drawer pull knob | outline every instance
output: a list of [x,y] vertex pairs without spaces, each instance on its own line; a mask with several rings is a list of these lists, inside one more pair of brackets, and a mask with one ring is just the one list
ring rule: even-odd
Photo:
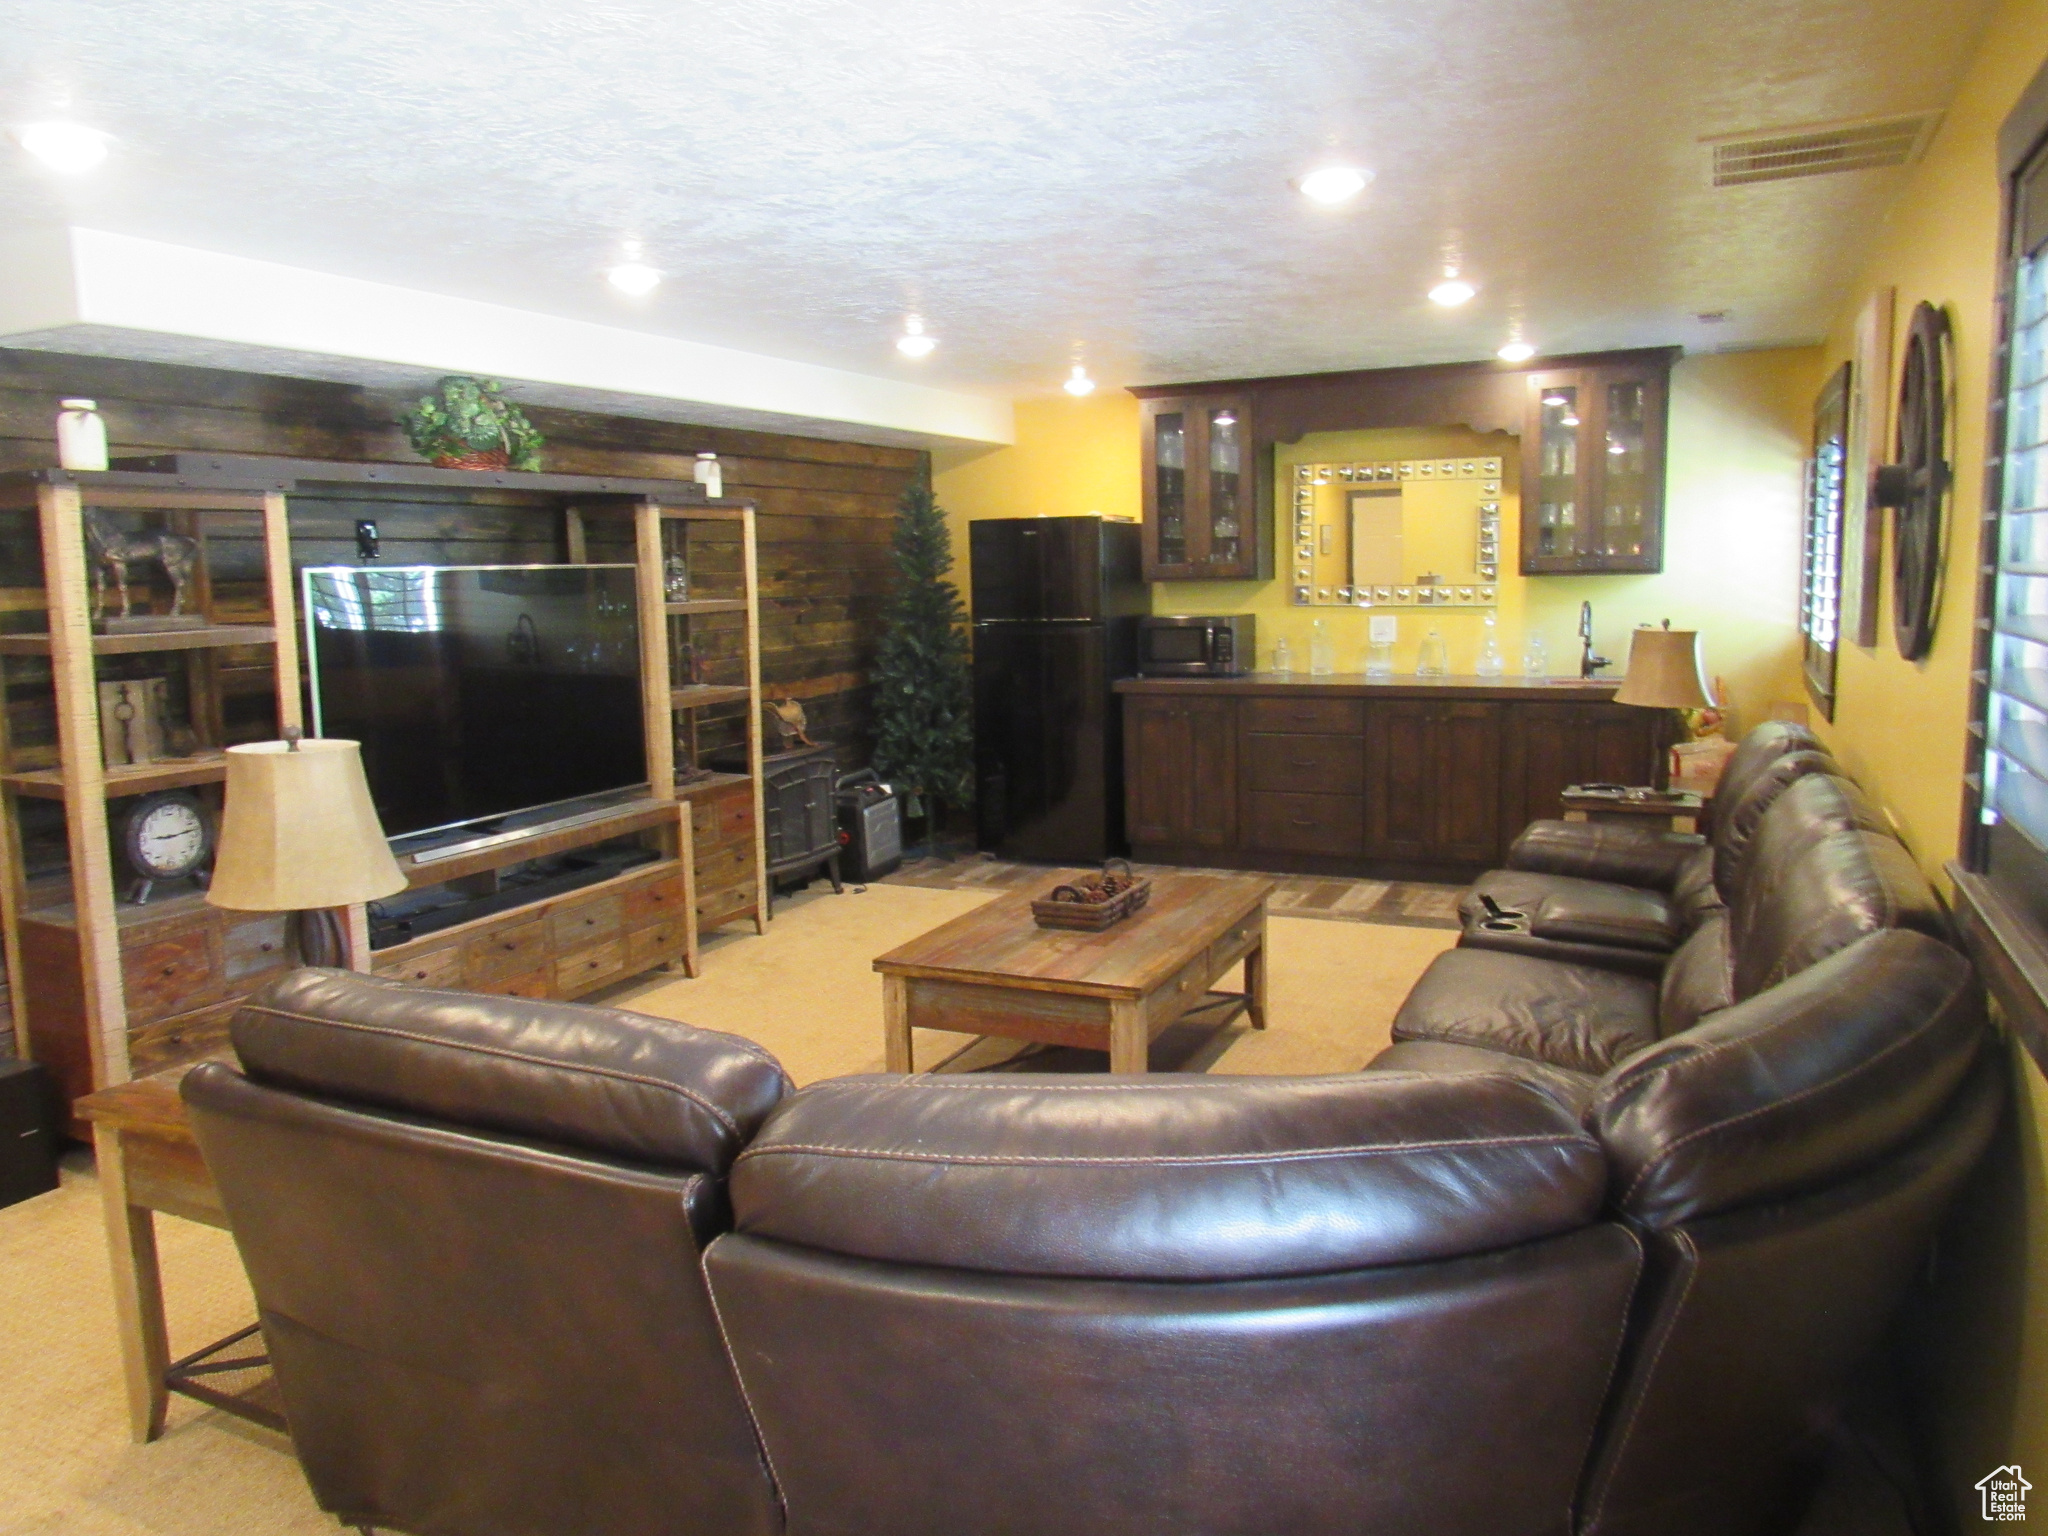
[[1318,766],[1316,760],[1309,759],[1307,760],[1290,760],[1289,767],[1296,769],[1311,769]]
[[1311,819],[1293,818],[1290,824],[1300,827],[1313,827],[1317,825],[1317,822]]

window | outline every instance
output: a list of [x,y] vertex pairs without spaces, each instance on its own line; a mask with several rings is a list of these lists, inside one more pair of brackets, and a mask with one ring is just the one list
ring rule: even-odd
[[1845,363],[1836,371],[1816,402],[1812,451],[1807,467],[1805,524],[1802,545],[1801,610],[1805,682],[1810,697],[1825,719],[1834,719],[1837,651],[1839,637],[1845,472],[1851,367]]
[[1991,427],[1995,453],[1987,480],[1987,513],[1971,716],[1972,745],[1963,844],[1966,859],[2013,907],[2048,928],[2048,148],[2037,147],[2009,182],[2008,240],[2001,288],[2003,335]]

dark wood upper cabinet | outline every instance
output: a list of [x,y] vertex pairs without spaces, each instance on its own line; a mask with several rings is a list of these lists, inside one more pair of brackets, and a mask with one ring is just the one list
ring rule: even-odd
[[1645,360],[1539,371],[1527,375],[1520,492],[1522,527],[1520,570],[1524,574],[1655,573],[1662,569],[1668,361]]
[[1142,433],[1145,577],[1149,580],[1271,579],[1273,557],[1268,508],[1270,491],[1260,455],[1253,452],[1252,403],[1247,394],[1233,393],[1145,399]]

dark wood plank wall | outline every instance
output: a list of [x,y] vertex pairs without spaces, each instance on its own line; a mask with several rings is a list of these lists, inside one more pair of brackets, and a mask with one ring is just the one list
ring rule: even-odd
[[[545,467],[561,472],[689,479],[697,452],[719,453],[727,491],[758,502],[763,684],[767,696],[800,698],[811,718],[813,738],[839,743],[843,763],[861,765],[872,746],[871,690],[867,681],[891,578],[889,543],[897,497],[926,466],[920,451],[534,407],[528,412],[547,439]],[[317,381],[0,348],[0,470],[54,464],[54,422],[60,398],[78,395],[97,400],[116,456],[187,450],[368,461],[417,462],[395,421],[409,395]],[[463,507],[402,495],[351,492],[347,499],[294,502],[294,556],[301,564],[353,560],[355,519],[377,519],[388,563],[477,563],[562,559],[560,519],[509,496]],[[0,529],[0,625],[39,628],[40,574],[31,521],[17,517]],[[10,671],[9,721],[15,743],[31,754],[52,737],[46,694],[28,674]],[[255,544],[230,538],[220,552],[218,599],[225,609],[261,600]],[[254,677],[229,700],[231,737],[266,735],[265,677]],[[695,550],[696,575],[707,589],[738,570],[736,547]],[[736,708],[705,718],[699,742],[706,751],[739,738]],[[631,556],[592,522],[591,559]],[[717,649],[716,626],[707,626],[706,650]]]

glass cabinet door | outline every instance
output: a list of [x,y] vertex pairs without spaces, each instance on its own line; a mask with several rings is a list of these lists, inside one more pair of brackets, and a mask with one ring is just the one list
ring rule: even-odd
[[1204,397],[1150,398],[1146,400],[1143,433],[1147,580],[1224,580],[1257,578],[1262,568],[1270,575],[1271,553],[1260,549],[1261,531],[1272,526],[1257,504],[1259,492],[1248,401],[1242,396],[1217,395]]
[[1664,470],[1665,364],[1633,362],[1531,374],[1524,420],[1521,568],[1524,574],[1653,572],[1662,569],[1662,485]]
[[1186,419],[1182,411],[1158,414],[1153,420],[1152,438],[1153,480],[1150,512],[1156,522],[1157,562],[1163,565],[1183,565],[1188,559]]
[[1602,490],[1598,528],[1591,542],[1591,552],[1608,557],[1642,557],[1647,539],[1645,516],[1647,491],[1646,384],[1640,379],[1607,382],[1603,392],[1602,440]]
[[1234,565],[1240,562],[1247,486],[1244,470],[1243,436],[1237,411],[1228,405],[1206,409],[1205,420],[1208,451],[1207,508],[1208,558],[1213,565]]
[[1579,553],[1579,514],[1580,492],[1579,449],[1582,423],[1579,413],[1580,389],[1574,384],[1542,385],[1538,405],[1537,455],[1539,464],[1533,485],[1524,490],[1532,503],[1533,554],[1541,558],[1569,557]]

